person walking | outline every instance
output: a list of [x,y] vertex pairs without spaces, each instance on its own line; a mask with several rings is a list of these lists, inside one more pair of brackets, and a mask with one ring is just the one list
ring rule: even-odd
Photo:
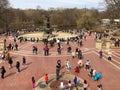
[[16,68],[19,73],[20,71],[20,62],[18,60],[16,63]]
[[33,75],[32,77],[32,89],[34,90],[35,86],[35,79]]
[[5,68],[4,67],[3,65],[1,68],[1,78],[4,79],[4,75],[6,72]]
[[47,85],[48,83],[48,79],[49,81],[48,74],[45,75],[45,81]]
[[8,59],[9,68],[12,68],[13,61],[11,57]]
[[24,55],[22,59],[23,61],[23,63],[21,64],[26,65],[26,57]]

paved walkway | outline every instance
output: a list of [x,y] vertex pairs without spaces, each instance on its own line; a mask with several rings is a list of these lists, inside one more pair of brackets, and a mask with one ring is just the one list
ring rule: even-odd
[[[56,80],[56,75],[54,74],[48,74],[49,80],[49,82],[47,86],[45,83],[44,76],[39,79],[36,84],[35,90],[61,90],[60,87],[60,83],[63,82],[65,87],[66,86],[67,86],[69,80],[71,80],[73,88],[71,89],[74,90],[75,90],[74,83],[73,84],[74,75],[66,74],[62,73],[60,77],[60,80]],[[84,80],[78,77],[77,76],[78,80],[77,86],[78,90],[83,90],[83,82]],[[89,88],[88,86],[88,90],[91,90]],[[70,90],[68,89],[63,89],[66,90]]]
[[[56,52],[57,48],[57,44],[55,44],[53,48],[50,48],[50,52],[52,52],[52,55],[48,56],[46,56],[42,55],[44,44],[40,42],[39,43],[35,42],[24,42],[20,43],[17,39],[17,42],[19,46],[19,51],[10,51],[10,54],[13,59],[13,68],[9,69],[8,61],[0,63],[0,66],[4,66],[6,70],[5,77],[6,78],[2,79],[0,77],[0,90],[32,90],[32,86],[31,77],[34,76],[36,81],[38,81],[38,85],[37,83],[35,84],[39,86],[37,86],[36,89],[39,88],[39,90],[45,90],[45,89],[45,88],[40,88],[39,84],[41,83],[39,81],[42,77],[42,84],[45,84],[44,80],[44,76],[46,73],[51,74],[51,75],[55,73],[55,69],[57,60],[60,59],[63,67],[65,64],[66,59],[69,59],[72,67],[70,74],[74,76],[75,75],[74,69],[76,66],[79,59],[76,57],[73,59],[72,60],[71,54],[64,53],[60,55],[59,56]],[[82,79],[86,79],[88,83],[91,90],[97,90],[97,85],[101,83],[103,86],[104,90],[120,90],[120,84],[119,86],[120,80],[120,48],[115,49],[112,49],[112,61],[108,61],[107,59],[107,55],[109,55],[105,52],[103,52],[103,57],[101,60],[98,56],[98,52],[95,48],[95,42],[93,37],[89,36],[87,36],[87,40],[82,43],[85,44],[81,47],[78,46],[76,42],[70,42],[71,47],[72,45],[72,50],[75,50],[76,47],[80,48],[82,50],[84,58],[82,59],[84,64],[88,58],[89,59],[91,64],[91,68],[97,69],[95,70],[98,72],[102,72],[102,78],[98,81],[94,81],[92,78],[88,77],[88,75],[89,71],[87,71],[83,68],[81,69],[79,74],[77,75]],[[38,55],[33,55],[32,52],[32,47],[33,45],[38,47]],[[19,73],[18,74],[15,65],[16,65],[16,61],[20,61],[20,66],[21,72]],[[48,88],[50,84],[51,85],[56,85],[55,78],[54,74],[53,77],[49,79],[51,80],[53,78],[54,80],[50,82],[49,83]],[[66,48],[68,47],[65,42],[61,44],[63,45],[62,52],[66,52],[67,50]],[[22,65],[22,57],[25,56],[26,58],[26,66]],[[13,38],[9,37],[7,39],[7,46],[9,43],[13,43]],[[61,71],[61,72],[65,72],[66,70],[64,67]],[[66,77],[63,81],[65,82],[68,81],[69,77],[67,80]],[[50,88],[48,89],[46,89],[46,90],[54,90]],[[72,76],[71,78],[71,82],[73,80]],[[57,87],[59,86],[57,83]]]

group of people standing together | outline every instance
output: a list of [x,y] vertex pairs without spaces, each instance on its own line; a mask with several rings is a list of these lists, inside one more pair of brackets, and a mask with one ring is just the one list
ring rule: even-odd
[[[13,59],[10,55],[7,59],[6,56],[4,56],[4,61],[2,59],[3,64],[5,62],[8,62],[8,66],[10,70],[11,69],[13,68],[13,62],[15,61],[16,63],[16,65],[15,66],[18,73],[21,71],[20,68],[20,61],[17,60],[17,61],[13,60]],[[1,74],[1,78],[4,79],[4,76],[6,72],[6,70],[4,66],[1,66],[0,70]],[[26,57],[24,55],[22,58],[22,63],[25,67],[26,63]]]

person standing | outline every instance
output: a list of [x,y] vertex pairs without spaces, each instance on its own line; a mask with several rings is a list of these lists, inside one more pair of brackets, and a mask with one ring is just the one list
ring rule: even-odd
[[5,53],[4,51],[1,55],[2,61],[3,62],[5,62]]
[[3,65],[1,68],[1,78],[4,79],[4,75],[6,72],[5,68],[4,67]]
[[71,66],[69,60],[67,58],[66,63],[66,65],[65,65],[68,72],[71,68]]
[[68,83],[69,90],[73,89],[72,88],[71,80],[69,80]]
[[16,63],[16,68],[19,73],[20,71],[20,62],[18,60]]
[[47,85],[48,83],[48,79],[49,81],[48,74],[45,75],[45,81]]
[[97,85],[98,90],[103,90],[102,84],[98,84],[100,85]]
[[75,52],[73,50],[72,55],[72,59],[76,58],[75,57]]
[[103,53],[101,49],[99,52],[99,57],[102,58],[103,57]]
[[32,77],[32,89],[34,90],[35,86],[35,79],[33,75]]
[[88,59],[85,64],[85,69],[88,70],[89,70],[90,66],[90,61]]
[[59,38],[57,41],[58,47],[59,48],[61,48],[60,42]]
[[78,66],[77,65],[75,69],[74,69],[77,74],[81,71],[80,70]]
[[57,64],[60,69],[61,67],[61,60],[57,60]]
[[110,60],[111,62],[112,58],[112,52],[109,51],[108,54],[108,60]]
[[16,42],[15,46],[16,52],[18,49],[18,44]]
[[56,80],[59,80],[60,75],[59,77],[60,71],[60,66],[61,68],[60,64],[57,64],[56,67]]
[[83,86],[84,90],[87,90],[88,84],[86,80],[84,80]]
[[12,68],[13,61],[11,57],[8,59],[9,68]]
[[26,57],[24,55],[22,59],[23,59],[23,65],[26,65]]
[[75,76],[73,80],[75,87],[77,87],[77,82],[78,80],[76,76]]

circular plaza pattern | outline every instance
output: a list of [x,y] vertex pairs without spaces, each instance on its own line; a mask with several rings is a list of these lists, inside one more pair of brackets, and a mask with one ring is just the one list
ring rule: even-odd
[[[77,90],[75,89],[76,87],[74,85],[73,80],[75,76],[75,75],[66,74],[62,73],[60,76],[60,79],[58,80],[56,80],[56,75],[54,74],[48,74],[49,79],[48,84],[47,86],[44,79],[45,77],[44,76],[39,79],[36,83],[36,85],[35,90],[61,90],[60,85],[61,82],[63,82],[63,85],[67,88],[64,90],[67,90],[68,81],[70,80],[72,83],[72,90]],[[84,80],[78,77],[78,79],[77,86],[78,90],[84,90],[83,86],[83,82]],[[87,90],[91,90],[89,88],[89,86]]]

